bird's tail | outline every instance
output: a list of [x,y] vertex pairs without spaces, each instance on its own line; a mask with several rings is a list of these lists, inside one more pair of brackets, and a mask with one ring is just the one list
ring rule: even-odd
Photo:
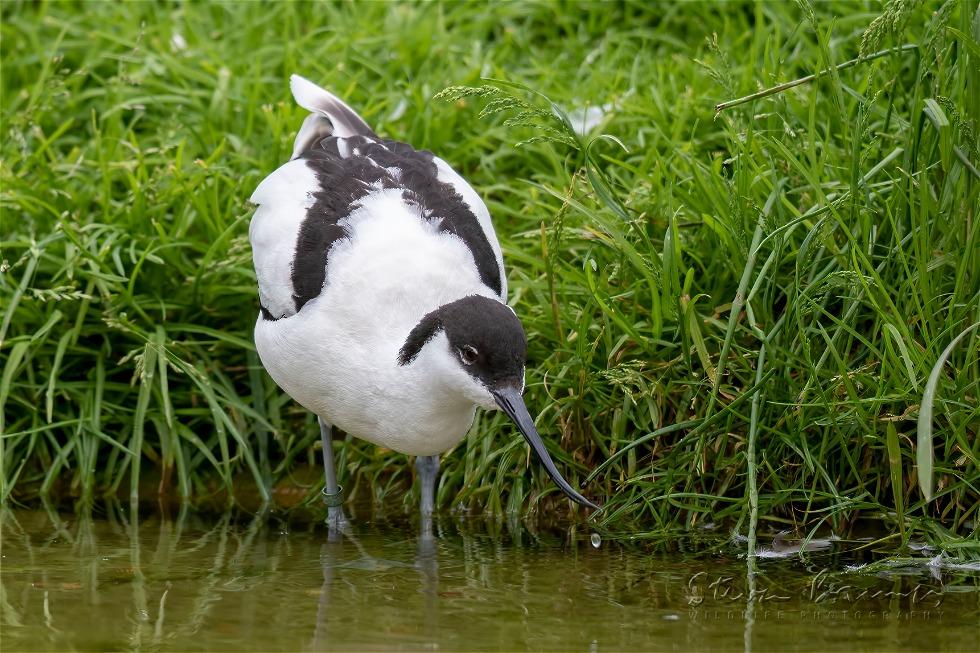
[[294,74],[290,78],[290,87],[297,104],[311,112],[304,122],[294,143],[293,159],[311,146],[318,140],[326,136],[336,136],[344,138],[356,135],[377,138],[376,134],[360,116],[344,102],[326,90],[301,76]]

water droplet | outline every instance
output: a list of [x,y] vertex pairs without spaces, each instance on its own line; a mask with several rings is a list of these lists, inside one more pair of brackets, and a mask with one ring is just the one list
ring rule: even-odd
[[591,545],[596,549],[600,548],[601,544],[601,538],[598,533],[592,533],[590,539]]

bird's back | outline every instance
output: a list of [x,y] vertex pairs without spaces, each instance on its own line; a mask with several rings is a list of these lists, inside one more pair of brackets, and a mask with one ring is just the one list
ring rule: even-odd
[[[320,295],[332,272],[332,255],[336,245],[357,240],[359,223],[373,211],[386,210],[402,219],[425,223],[432,233],[460,241],[469,252],[471,263],[484,285],[503,300],[507,293],[501,253],[486,206],[470,186],[440,158],[403,143],[379,138],[354,111],[328,93],[309,82],[293,76],[294,94],[303,106],[314,111],[306,121],[297,138],[293,158],[260,183],[250,200],[259,206],[249,227],[263,316],[267,319],[287,318],[301,311],[306,303]],[[445,270],[448,276],[460,271]]]
[[294,96],[311,112],[297,138],[293,158],[265,179],[250,198],[258,206],[249,227],[262,311],[256,327],[256,343],[264,364],[280,386],[307,408],[333,419],[338,426],[366,438],[385,429],[385,411],[361,414],[365,392],[378,397],[392,411],[391,420],[403,418],[413,396],[398,396],[411,370],[397,366],[397,351],[414,324],[429,311],[467,295],[479,294],[504,300],[507,292],[500,250],[486,206],[466,182],[439,158],[403,143],[379,138],[348,106],[310,82],[293,77]]

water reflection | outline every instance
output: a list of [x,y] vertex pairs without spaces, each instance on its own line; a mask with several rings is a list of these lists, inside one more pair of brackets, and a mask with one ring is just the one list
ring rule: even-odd
[[906,648],[978,650],[978,571],[969,569],[932,569],[910,565],[863,575],[845,571],[857,559],[840,543],[820,551],[800,550],[810,558],[760,560],[751,574],[733,546],[697,547],[683,555],[674,550],[640,551],[605,541],[596,549],[586,528],[537,528],[534,522],[438,519],[424,526],[358,520],[351,529],[331,535],[317,523],[292,523],[282,515],[204,517],[183,511],[171,518],[141,516],[117,504],[91,512],[24,511],[0,510],[0,615],[4,650],[184,650],[188,649],[287,650],[387,649],[537,650],[657,648],[872,650]]

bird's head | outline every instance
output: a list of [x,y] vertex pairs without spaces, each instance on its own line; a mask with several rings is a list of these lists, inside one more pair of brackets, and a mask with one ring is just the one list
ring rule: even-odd
[[399,353],[398,364],[410,366],[425,349],[431,364],[467,399],[488,410],[500,409],[513,420],[553,480],[565,494],[578,503],[594,508],[598,507],[575,491],[559,473],[538,434],[522,398],[526,359],[527,339],[520,321],[512,309],[496,299],[472,295],[444,305],[425,315],[410,332]]

